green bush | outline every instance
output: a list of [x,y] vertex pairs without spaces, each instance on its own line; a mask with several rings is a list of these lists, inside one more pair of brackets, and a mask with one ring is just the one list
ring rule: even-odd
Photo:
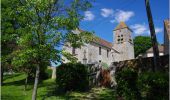
[[88,89],[88,75],[87,66],[84,65],[79,63],[74,64],[70,63],[66,63],[68,64],[63,64],[59,66],[56,70],[56,80],[57,86],[60,91],[60,92],[73,91],[84,91]]
[[138,81],[138,85],[143,98],[145,98],[147,100],[168,100],[169,93],[168,88],[169,90],[169,82],[168,78],[169,80],[168,75],[169,77],[168,73],[162,72],[144,72],[146,73],[141,73],[139,76]]
[[101,64],[104,69],[108,69],[109,67],[107,63],[103,62],[101,63],[103,64]]
[[137,87],[137,80],[138,76],[137,71],[134,70],[130,68],[123,68],[122,70],[116,73],[116,78],[117,84],[116,93],[118,97],[122,97],[126,100],[139,100],[140,98],[140,94]]

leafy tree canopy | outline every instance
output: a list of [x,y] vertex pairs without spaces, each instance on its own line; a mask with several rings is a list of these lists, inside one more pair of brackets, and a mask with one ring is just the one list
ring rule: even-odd
[[[83,42],[87,42],[93,35],[89,32],[83,32],[79,34],[75,40],[72,34],[73,34],[72,30],[74,30],[79,27],[79,23],[83,18],[82,13],[86,10],[91,6],[90,0],[1,0],[2,8],[2,22],[3,20],[2,29],[2,45],[3,57],[6,55],[10,55],[11,60],[12,64],[17,67],[36,67],[36,74],[33,95],[32,99],[35,100],[37,88],[39,73],[43,67],[48,65],[52,62],[60,61],[60,57],[61,51],[57,48],[67,41],[71,42],[72,46],[79,47]],[[16,44],[16,48],[11,50],[11,52],[6,52],[7,48],[9,47],[5,45],[11,43],[12,40],[12,44]]]
[[144,53],[150,48],[152,47],[151,38],[147,36],[136,36],[133,41],[134,41],[134,46],[135,56],[136,58],[139,54]]

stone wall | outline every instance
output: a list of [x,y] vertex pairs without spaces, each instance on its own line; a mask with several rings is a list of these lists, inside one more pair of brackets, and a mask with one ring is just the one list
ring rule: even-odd
[[[107,63],[109,66],[112,61],[113,63],[113,56],[112,58],[110,48],[108,48],[104,46],[100,45],[96,43],[91,43],[87,44],[83,46],[80,47],[82,48],[76,48],[75,53],[76,53],[75,57],[79,60],[77,61],[83,63],[83,61],[84,55],[85,55],[87,59],[87,63],[89,64],[94,63],[98,63],[101,59],[101,62]],[[71,46],[63,46],[63,49],[70,53],[71,55],[72,53],[72,48]],[[63,61],[64,59],[63,63],[67,63],[70,61],[68,60],[63,56],[62,57]],[[101,55],[99,55],[99,47],[101,47]],[[108,57],[107,56],[107,50],[109,50]],[[86,53],[83,52],[86,51]],[[69,45],[69,43],[67,44]]]
[[[151,71],[153,67],[154,63],[153,62],[153,57],[149,57],[147,58],[143,58],[128,60],[117,62],[115,62],[112,64],[116,66],[116,71],[120,70],[124,67],[131,67],[139,71]],[[168,70],[169,66],[169,55],[163,55],[165,56],[160,56],[160,61],[161,65],[165,70],[170,71]]]

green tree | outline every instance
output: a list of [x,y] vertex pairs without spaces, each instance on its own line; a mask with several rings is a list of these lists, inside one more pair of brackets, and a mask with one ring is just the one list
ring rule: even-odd
[[150,48],[152,47],[151,38],[147,36],[138,36],[136,37],[135,37],[133,41],[134,41],[134,46],[135,56],[136,58],[139,54],[144,53]]
[[[16,20],[19,20],[19,18],[15,16],[17,15],[14,13],[12,13],[16,10],[14,6],[16,6],[19,4],[15,2],[17,1],[12,0],[14,1],[12,1],[2,0],[1,7],[2,7],[1,10],[2,11],[1,14],[1,22],[2,20],[1,27],[1,49],[2,47],[1,52],[1,65],[2,63],[1,70],[1,84],[3,84],[3,75],[4,71],[6,71],[10,69],[13,69],[13,66],[11,64],[11,60],[12,60],[11,56],[9,56],[16,48],[17,50],[17,46],[16,39],[17,41],[16,31],[18,27],[18,24]],[[12,4],[16,3],[15,4],[15,5]]]
[[[7,0],[9,1],[3,0],[4,5],[9,6],[14,9],[10,9],[7,15],[8,18],[16,19],[13,21],[16,22],[16,28],[13,33],[12,31],[15,41],[16,39],[17,48],[16,50],[12,52],[12,65],[16,66],[17,67],[32,67],[36,68],[35,79],[32,97],[32,100],[35,100],[36,98],[39,76],[41,69],[43,69],[52,62],[55,62],[60,61],[60,56],[61,52],[57,47],[61,46],[62,43],[67,42],[71,42],[71,45],[75,47],[79,47],[85,42],[86,42],[90,41],[92,34],[89,32],[82,32],[78,35],[77,35],[75,40],[75,37],[71,34],[73,34],[72,30],[74,30],[79,27],[79,23],[83,18],[82,14],[81,16],[82,11],[87,10],[90,6],[91,8],[90,0],[69,0],[71,1],[63,0]],[[4,24],[8,21],[4,20]],[[6,10],[9,8],[3,8]],[[6,30],[5,28],[2,30]]]

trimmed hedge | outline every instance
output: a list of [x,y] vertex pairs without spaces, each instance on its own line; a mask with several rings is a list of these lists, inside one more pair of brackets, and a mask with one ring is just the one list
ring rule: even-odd
[[137,83],[138,75],[136,71],[132,69],[127,67],[128,68],[124,68],[120,71],[116,73],[116,77],[117,83],[116,93],[118,97],[123,97],[124,99],[125,100],[140,100],[140,94],[138,90]]
[[122,98],[125,100],[160,100],[168,100],[169,93],[168,88],[169,90],[169,76],[167,72],[147,72],[139,73],[135,70],[132,68],[127,67],[120,70],[116,73],[117,86],[116,91],[117,96]]
[[83,91],[87,90],[89,85],[88,80],[88,73],[87,66],[84,65],[79,63],[74,64],[72,63],[66,63],[68,64],[63,64],[59,66],[56,70],[57,70],[56,73],[56,83],[58,88],[61,92],[72,91]]
[[146,72],[141,74],[140,75],[138,81],[138,86],[140,90],[142,95],[141,96],[147,100],[167,100],[169,99],[168,95],[169,97],[169,77],[168,73],[164,72]]

